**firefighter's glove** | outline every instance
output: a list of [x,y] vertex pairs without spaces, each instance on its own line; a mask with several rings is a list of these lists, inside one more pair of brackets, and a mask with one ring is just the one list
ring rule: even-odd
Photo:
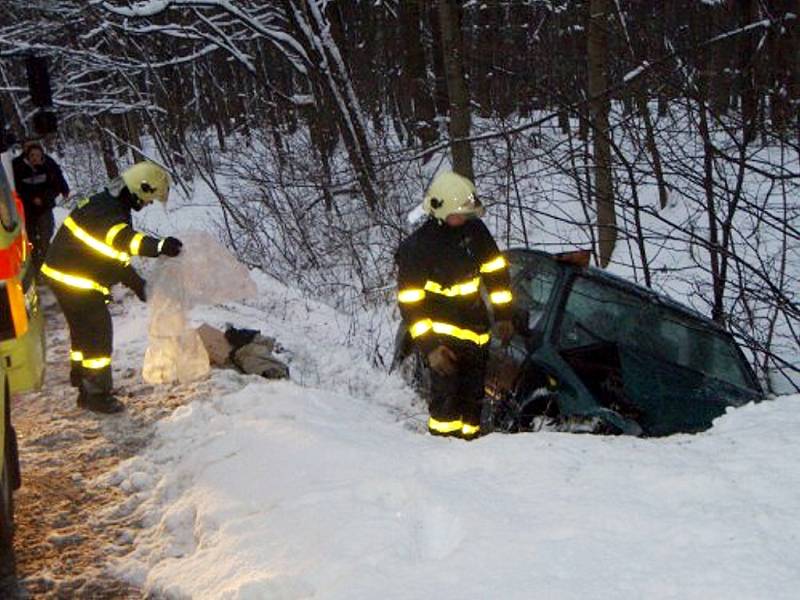
[[454,352],[449,348],[443,345],[440,345],[432,351],[427,354],[429,365],[433,371],[442,376],[450,376],[456,373],[457,363],[457,358]]
[[169,257],[177,257],[181,252],[183,244],[180,240],[174,237],[166,237],[159,244],[159,254]]
[[514,326],[511,320],[503,320],[495,323],[495,329],[499,339],[503,347],[507,346],[515,332]]

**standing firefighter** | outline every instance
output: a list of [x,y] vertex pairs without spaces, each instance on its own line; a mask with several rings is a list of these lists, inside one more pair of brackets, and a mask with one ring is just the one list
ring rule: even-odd
[[431,370],[431,397],[428,427],[431,434],[471,439],[479,435],[488,343],[491,335],[489,313],[480,291],[483,282],[493,309],[497,332],[503,344],[507,344],[513,332],[510,316],[512,298],[507,264],[492,236],[480,218],[485,213],[471,181],[453,172],[442,172],[435,178],[425,196],[423,208],[431,217],[400,245],[396,257],[399,269],[398,282],[398,302],[411,337],[426,358]]
[[124,409],[124,405],[112,395],[112,379],[111,362],[113,332],[110,312],[107,307],[110,297],[110,286],[121,282],[132,290],[140,300],[146,301],[145,282],[130,264],[132,256],[156,257],[162,255],[173,257],[180,254],[182,245],[178,238],[168,237],[160,240],[135,231],[132,226],[131,211],[137,211],[157,199],[166,203],[169,191],[169,176],[162,168],[150,162],[140,162],[109,183],[103,191],[81,201],[59,229],[50,247],[41,271],[47,277],[67,320],[71,338],[71,360],[70,383],[79,389],[78,406],[99,412],[114,413]]

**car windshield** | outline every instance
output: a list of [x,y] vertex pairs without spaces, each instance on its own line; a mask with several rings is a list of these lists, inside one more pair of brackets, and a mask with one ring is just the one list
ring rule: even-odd
[[680,313],[664,305],[579,275],[575,280],[566,304],[558,336],[560,349],[567,350],[601,342],[612,343],[652,356],[657,360],[667,361],[723,381],[745,388],[752,386],[733,338],[709,327],[700,320]]

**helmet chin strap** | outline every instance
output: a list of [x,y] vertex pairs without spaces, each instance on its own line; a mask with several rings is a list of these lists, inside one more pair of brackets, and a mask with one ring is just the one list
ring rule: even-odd
[[141,210],[145,205],[136,195],[131,193],[130,196],[130,204],[132,209],[137,212]]
[[145,206],[145,203],[135,194],[130,191],[121,177],[117,177],[110,182],[106,187],[110,195],[129,205],[131,209],[138,212]]

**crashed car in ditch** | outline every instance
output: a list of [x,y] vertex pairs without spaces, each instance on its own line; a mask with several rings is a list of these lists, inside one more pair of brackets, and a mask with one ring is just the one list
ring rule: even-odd
[[[731,335],[714,322],[670,298],[599,269],[588,266],[588,252],[576,252],[557,255],[529,249],[513,249],[506,252],[512,280],[515,334],[508,348],[492,342],[485,386],[487,399],[481,429],[507,432],[549,430],[654,436],[706,430],[728,408],[763,399],[763,392],[747,361]],[[393,363],[425,397],[427,365],[411,343],[405,323],[398,330]]]

